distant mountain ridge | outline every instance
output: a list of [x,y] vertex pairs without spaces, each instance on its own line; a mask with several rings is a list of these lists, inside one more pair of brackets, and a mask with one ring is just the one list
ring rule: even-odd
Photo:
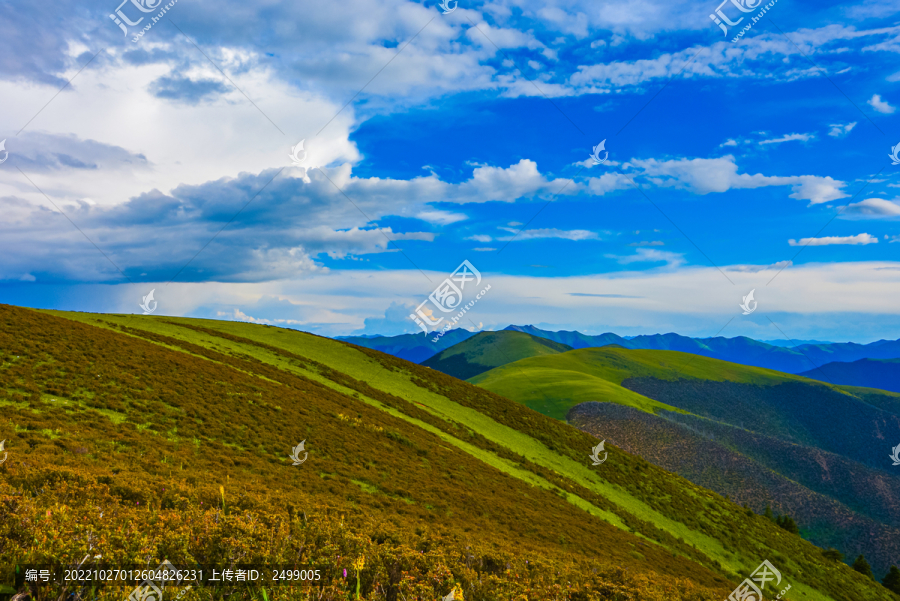
[[421,363],[448,348],[471,337],[476,334],[460,328],[449,331],[439,338],[437,342],[433,342],[434,334],[427,334],[422,333],[393,336],[371,336],[373,335],[337,337],[335,339],[362,347],[380,351],[414,363]]
[[862,359],[854,362],[833,362],[823,365],[819,368],[798,374],[812,379],[828,381],[834,384],[853,386],[862,386],[872,388],[877,388],[894,392],[900,392],[900,359]]
[[[881,340],[864,345],[851,342],[804,344],[791,348],[782,346],[780,340],[773,344],[744,337],[693,338],[673,333],[625,337],[612,333],[589,335],[576,331],[548,331],[529,325],[521,326],[511,325],[500,331],[516,331],[563,344],[575,349],[616,345],[631,349],[675,350],[746,365],[766,368],[794,374],[802,373],[816,379],[827,379],[820,372],[818,377],[807,373],[833,362],[852,362],[864,359],[900,359],[900,340]],[[449,331],[436,342],[432,342],[434,335],[421,333],[395,336],[348,336],[335,339],[383,352],[420,364],[454,345],[470,338],[476,334],[460,328]],[[854,385],[885,388],[871,383],[855,383]]]
[[575,331],[548,331],[530,326],[508,326],[507,330],[520,331],[566,344],[576,349],[618,344],[625,348],[636,349],[675,350],[746,365],[766,368],[794,374],[814,370],[829,362],[850,362],[865,359],[900,359],[900,340],[881,340],[864,345],[855,343],[802,344],[790,349],[744,337],[726,338],[722,337],[706,338],[692,338],[673,333],[637,336],[629,339],[610,333],[592,336]]

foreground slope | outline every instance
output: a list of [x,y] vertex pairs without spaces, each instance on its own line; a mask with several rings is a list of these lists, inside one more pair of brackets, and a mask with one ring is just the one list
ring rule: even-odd
[[[365,598],[434,599],[458,581],[471,599],[553,598],[561,591],[567,598],[721,599],[766,557],[778,566],[798,597],[809,599],[891,599],[884,589],[840,564],[824,563],[818,549],[722,498],[613,447],[602,469],[590,467],[586,454],[597,439],[508,400],[439,373],[379,353],[306,334],[256,325],[171,318],[51,313],[0,307],[5,418],[10,460],[1,468],[4,504],[14,511],[0,514],[0,527],[14,545],[0,548],[0,560],[81,557],[97,532],[109,560],[167,556],[174,561],[209,561],[240,556],[256,562],[317,563],[332,576],[324,598],[342,597],[355,586],[351,560],[366,555],[360,583]],[[286,453],[304,438],[310,459],[293,468]]]

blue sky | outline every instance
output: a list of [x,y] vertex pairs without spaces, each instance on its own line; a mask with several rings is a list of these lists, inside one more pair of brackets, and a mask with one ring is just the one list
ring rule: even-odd
[[[614,5],[573,1],[465,3],[445,15],[436,4],[400,1],[269,4],[180,0],[135,43],[132,35],[161,9],[154,0],[127,2],[120,10],[130,20],[146,17],[126,38],[110,17],[118,3],[88,7],[63,0],[39,6],[3,4],[0,136],[10,157],[0,165],[0,302],[59,309],[135,313],[151,289],[160,314],[261,321],[330,335],[419,332],[410,315],[463,260],[469,260],[492,288],[463,319],[464,327],[494,329],[513,323],[629,335],[674,331],[688,335],[869,341],[900,336],[900,168],[888,156],[900,142],[900,8],[894,2],[777,3],[737,42],[731,40],[762,7],[733,0],[720,8],[730,20],[745,19],[726,36],[710,18],[718,3],[652,1]],[[746,316],[738,305],[752,289],[759,309]],[[301,139],[307,155],[302,166],[294,165],[288,155]],[[609,159],[594,165],[588,155],[603,139]]]

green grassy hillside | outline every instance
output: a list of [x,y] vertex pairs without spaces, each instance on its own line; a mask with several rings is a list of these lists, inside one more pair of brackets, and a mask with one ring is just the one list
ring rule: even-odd
[[465,380],[496,367],[529,357],[542,356],[566,352],[573,349],[569,346],[520,332],[512,331],[482,332],[445,350],[422,362],[423,365],[460,379]]
[[[40,312],[0,305],[0,439],[7,439],[8,460],[0,466],[0,575],[9,580],[12,563],[70,562],[91,553],[102,554],[101,562],[155,565],[165,557],[177,565],[240,563],[322,566],[327,578],[315,599],[347,599],[358,587],[365,599],[435,599],[459,583],[468,599],[618,599],[720,601],[765,558],[777,565],[797,599],[893,599],[883,588],[843,565],[824,562],[819,549],[717,495],[609,445],[609,461],[595,468],[586,457],[596,438],[507,399],[426,368],[373,351],[303,333],[250,324],[171,318]],[[287,453],[303,439],[309,458],[293,467]],[[285,587],[270,590],[267,598],[306,598],[304,591]],[[209,598],[203,587],[186,598]],[[364,557],[358,577],[352,563]]]
[[[834,546],[848,554],[864,550],[881,575],[898,560],[896,495],[900,484],[888,458],[890,448],[900,440],[900,395],[884,391],[832,385],[793,375],[670,351],[617,349],[606,347],[520,360],[476,376],[470,381],[560,420],[591,401],[624,406],[681,423],[684,427],[666,426],[665,444],[652,444],[664,425],[629,411],[625,420],[609,420],[605,414],[573,423],[595,435],[621,445],[654,463],[760,511],[768,502],[806,520],[804,533],[818,544]],[[720,461],[734,453],[732,462]]]

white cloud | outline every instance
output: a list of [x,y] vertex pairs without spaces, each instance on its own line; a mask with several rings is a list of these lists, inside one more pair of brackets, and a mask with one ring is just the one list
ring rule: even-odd
[[730,266],[725,269],[728,271],[733,271],[743,273],[760,273],[766,271],[779,271],[785,268],[793,265],[793,262],[789,260],[784,260],[768,265],[738,265]]
[[679,159],[662,161],[655,159],[633,160],[625,165],[633,165],[638,168],[655,184],[662,187],[675,187],[684,188],[701,195],[714,192],[721,193],[733,189],[751,189],[770,186],[792,186],[791,198],[810,201],[810,204],[818,204],[849,196],[841,190],[846,184],[829,176],[824,177],[811,175],[789,176],[767,176],[760,174],[737,174],[738,167],[733,156],[728,155],[717,159]]
[[605,255],[609,258],[613,258],[622,264],[628,264],[636,262],[664,262],[669,266],[677,266],[681,265],[685,262],[682,254],[678,253],[648,248],[638,248],[635,254],[627,256]]
[[808,238],[803,238],[798,241],[791,239],[788,242],[790,246],[815,246],[838,245],[865,245],[879,242],[877,238],[866,233],[862,233],[854,236],[834,237]]
[[847,135],[857,124],[857,122],[852,122],[845,124],[830,124],[831,129],[828,134],[829,136],[834,137],[842,137]]
[[488,235],[471,235],[467,239],[479,242],[487,243],[492,241],[492,237]]
[[857,203],[849,204],[844,213],[877,216],[900,216],[900,204],[890,201],[878,198],[869,198]]
[[491,247],[478,247],[473,249],[474,251],[485,252],[491,251],[495,251],[498,249]]
[[613,191],[625,189],[631,187],[630,178],[626,175],[618,173],[605,173],[599,177],[592,177],[587,180],[587,189],[590,194],[597,196],[602,196]]
[[868,103],[873,109],[880,113],[887,114],[891,114],[895,112],[896,108],[888,103],[888,102],[881,99],[880,95],[874,94]]
[[[546,228],[542,229],[523,230],[516,235],[508,237],[498,238],[500,240],[526,240],[552,238],[566,239],[576,241],[598,239],[598,235],[594,232],[583,230],[562,230],[554,228]],[[499,228],[510,232],[516,234],[517,230],[506,227]]]
[[805,134],[792,133],[783,136],[779,138],[764,140],[758,142],[759,145],[776,144],[791,141],[800,141],[805,142],[815,138],[814,134]]
[[415,216],[419,219],[437,225],[446,225],[468,219],[467,215],[460,213],[455,213],[447,211],[437,210],[429,210],[420,212]]

